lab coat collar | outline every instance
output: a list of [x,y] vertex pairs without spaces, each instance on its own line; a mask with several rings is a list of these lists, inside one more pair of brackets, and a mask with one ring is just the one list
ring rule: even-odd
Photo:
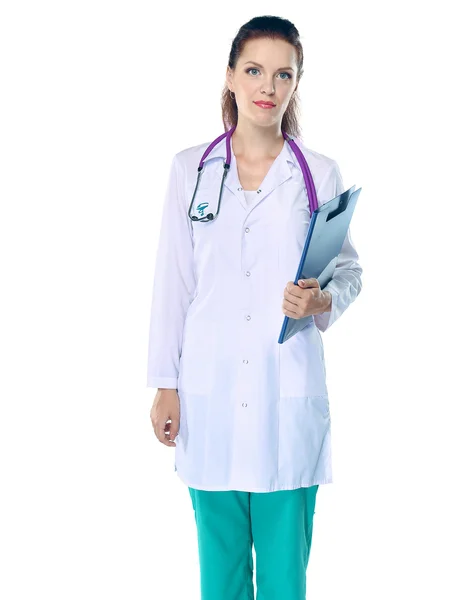
[[[270,169],[260,187],[259,197],[252,203],[251,209],[255,208],[263,199],[277,187],[293,176],[291,164],[295,168],[300,169],[298,162],[286,139],[281,151],[272,164]],[[236,160],[233,150],[231,137],[230,144],[231,156],[230,167],[227,175],[224,184],[239,200],[242,206],[246,211],[248,208],[239,178]],[[210,152],[204,161],[204,168],[208,168],[212,171],[214,176],[220,180],[223,172],[223,165],[226,158],[226,138],[224,137]],[[295,138],[293,138],[303,152],[304,150],[300,142]]]

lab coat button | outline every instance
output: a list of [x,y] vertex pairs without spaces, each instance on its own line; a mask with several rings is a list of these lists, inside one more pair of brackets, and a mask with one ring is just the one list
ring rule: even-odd
[[245,360],[244,358],[243,363],[248,364],[248,360],[246,358]]
[[248,270],[246,273],[247,278],[249,275],[250,277],[250,273]]
[[248,314],[246,317],[247,320],[250,320],[251,318],[250,314],[249,316]]
[[244,189],[241,187],[236,188],[239,190],[237,191],[241,191]]
[[247,403],[243,402],[245,403],[242,403],[242,407],[247,407]]
[[246,227],[245,230],[246,234],[247,233],[250,231],[248,227]]

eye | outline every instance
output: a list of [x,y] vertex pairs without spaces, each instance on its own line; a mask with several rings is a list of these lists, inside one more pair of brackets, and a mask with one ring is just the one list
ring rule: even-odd
[[[282,72],[279,74],[283,75],[287,75],[288,77],[281,78],[284,80],[291,79],[292,77],[290,73],[286,72]],[[246,73],[250,73],[250,71],[259,71],[259,69],[254,67],[246,70]]]

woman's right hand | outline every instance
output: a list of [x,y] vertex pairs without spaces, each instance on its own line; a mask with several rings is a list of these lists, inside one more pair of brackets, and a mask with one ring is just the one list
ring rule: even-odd
[[174,440],[179,430],[180,403],[178,394],[176,389],[170,389],[160,388],[157,392],[150,413],[151,420],[156,436],[160,442],[168,446],[176,446]]

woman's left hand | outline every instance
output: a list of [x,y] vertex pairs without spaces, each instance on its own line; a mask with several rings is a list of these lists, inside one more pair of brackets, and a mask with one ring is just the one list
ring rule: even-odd
[[331,309],[331,294],[327,291],[321,291],[318,280],[314,278],[304,280],[300,279],[297,286],[293,281],[289,281],[284,291],[284,299],[282,305],[282,310],[285,315],[292,318],[299,319],[310,315],[319,314]]

